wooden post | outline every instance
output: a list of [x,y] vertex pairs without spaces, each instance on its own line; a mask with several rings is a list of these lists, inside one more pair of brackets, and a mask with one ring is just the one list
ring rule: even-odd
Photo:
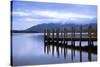
[[55,34],[56,38],[56,49],[57,55],[59,58],[59,47],[58,42],[59,34],[58,29],[55,30],[56,36]]
[[[94,38],[94,31],[92,27],[91,28],[91,47],[93,47],[94,46],[92,38]],[[92,51],[92,48],[91,49]]]
[[66,49],[65,45],[66,46],[65,42],[66,38],[65,40],[66,36],[66,32],[65,34],[66,30],[67,29],[63,28],[63,40],[64,52],[64,57],[66,60]]
[[61,29],[61,42],[63,45],[63,39],[62,41],[63,35],[63,29]]
[[49,54],[50,50],[50,44],[49,46],[50,41],[49,37],[50,39],[50,31],[51,30],[47,29],[47,54]]
[[[61,28],[60,30],[60,38],[62,38],[63,37],[62,30]],[[63,47],[61,47],[61,55],[63,51]],[[60,45],[64,45],[62,43],[62,39],[59,41],[61,42]]]
[[55,30],[57,31],[57,52],[59,58],[59,29]]
[[49,34],[47,33],[49,33],[48,29],[46,30],[47,32],[46,38],[47,44],[46,48],[47,46],[47,55],[49,52],[48,48],[49,40]]
[[54,45],[54,29],[52,29],[52,42]]
[[[73,41],[74,43],[73,42],[74,50],[74,57],[75,55],[75,41]],[[74,27],[73,34],[74,40],[75,38],[75,29]]]
[[44,54],[46,51],[46,29],[44,29]]
[[54,57],[54,31],[56,30],[52,29],[52,54]]
[[[65,28],[65,45],[67,46],[68,45],[67,40],[67,28]],[[66,55],[67,53],[67,47],[66,49]]]
[[72,32],[71,37],[71,57],[73,62],[73,26],[72,29],[71,34]]
[[[51,34],[51,30],[49,28],[49,39],[51,37],[52,38]],[[49,53],[51,51],[50,44],[49,42]],[[51,39],[48,41],[51,42],[53,40]]]
[[65,46],[65,27],[63,30],[64,35],[63,33],[63,40]]
[[[73,28],[72,26],[71,35],[71,45],[73,46]],[[73,47],[71,48],[73,49]]]
[[44,32],[45,33],[44,36],[44,51],[45,53],[48,52],[48,46],[47,48],[48,43],[48,39],[47,35],[48,37],[48,32],[47,27]]
[[82,24],[80,27],[80,46],[79,44],[80,48],[80,62],[82,62],[82,49],[81,45],[82,35]]
[[66,39],[66,28],[64,28],[63,31],[64,35],[63,33],[63,37],[64,45],[63,43],[64,47],[64,57],[66,60],[66,51],[67,53],[66,48],[65,46],[67,45],[65,44],[66,40],[65,37]]
[[88,34],[89,38],[88,45],[89,49],[88,54],[88,59],[90,62],[92,58],[91,57],[91,25],[89,25],[88,30]]
[[57,40],[57,46],[59,42],[59,29],[56,30],[57,36],[56,35]]
[[66,32],[65,38],[66,36],[66,47],[68,45],[67,36],[67,31],[68,33],[67,28],[65,32]]

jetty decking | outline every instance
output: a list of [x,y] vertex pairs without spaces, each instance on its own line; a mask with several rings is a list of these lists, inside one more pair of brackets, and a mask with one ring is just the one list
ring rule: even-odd
[[44,32],[44,41],[47,42],[45,41],[51,42],[55,42],[59,43],[60,42],[64,42],[65,45],[65,42],[70,41],[72,41],[73,44],[75,41],[80,41],[80,45],[81,45],[81,41],[88,41],[89,44],[92,44],[94,42],[92,41],[97,41],[97,33],[93,31],[95,30],[93,30],[91,25],[89,25],[88,30],[86,34],[84,34],[82,25],[80,26],[80,30],[77,34],[74,27],[71,27],[71,31],[69,35],[69,31],[68,33],[67,28],[64,28],[60,30],[61,29],[45,29]]
[[61,41],[59,40],[63,41],[61,40],[71,41],[69,40],[77,41],[81,41],[79,40],[84,41],[97,41],[97,33],[93,31],[91,26],[88,27],[88,29],[87,33],[84,33],[82,29],[82,24],[80,27],[80,32],[77,33],[74,28],[74,27],[71,28],[71,32],[69,32],[68,33],[67,28],[59,29],[45,29],[44,31],[44,35],[45,39],[52,40],[58,40]]

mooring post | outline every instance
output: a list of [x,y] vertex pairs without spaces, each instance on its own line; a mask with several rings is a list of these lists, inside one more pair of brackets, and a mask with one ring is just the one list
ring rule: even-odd
[[47,29],[47,54],[49,54],[50,50],[50,39],[51,41],[50,37],[51,39],[50,34],[50,29]]
[[65,33],[66,31],[65,27],[63,30],[64,34],[63,38],[64,44],[65,46],[66,39],[65,41],[66,35]]
[[59,43],[59,29],[57,29],[57,46]]
[[60,54],[59,51],[59,29],[57,29],[57,50],[58,58]]
[[[61,40],[62,36],[61,33],[61,29],[59,29],[59,36],[60,40],[59,41],[59,45],[62,45],[62,41]],[[62,46],[61,48],[61,55],[62,53]]]
[[58,41],[59,35],[58,37],[59,33],[57,28],[55,31],[56,35],[54,36],[56,36],[55,41],[56,39],[56,49],[57,55],[59,58],[59,47],[58,43],[59,45]]
[[72,26],[71,35],[71,56],[73,62],[73,28]]
[[[94,45],[93,41],[94,42],[93,40],[94,36],[94,31],[91,25],[91,47],[95,46]],[[92,49],[91,48],[91,50],[92,50]]]
[[52,43],[54,43],[54,29],[52,29]]
[[52,54],[54,57],[54,31],[56,30],[52,29]]
[[66,30],[67,29],[63,28],[63,40],[64,52],[64,57],[66,60],[66,47],[64,46],[66,46],[65,42],[66,38],[65,40],[66,36]]
[[[72,26],[71,35],[71,45],[73,46],[73,28]],[[73,49],[73,47],[71,48]]]
[[[68,45],[67,40],[67,28],[65,28],[65,36],[64,34],[65,40],[65,46],[67,46]],[[67,53],[67,48],[65,48],[66,50],[66,55]]]
[[[75,27],[73,30],[73,36],[74,38],[72,39],[75,39],[75,31]],[[74,57],[75,55],[75,40],[74,41],[73,45],[74,47]]]
[[46,53],[46,49],[47,49],[46,45],[48,41],[47,38],[47,29],[44,29],[44,53]]
[[44,29],[44,54],[46,51],[46,42],[45,44],[46,36],[46,29]]
[[47,49],[47,55],[49,53],[48,46],[49,41],[48,32],[48,28],[47,31],[47,38],[46,36],[47,42],[47,47],[46,45]]
[[68,45],[67,36],[67,32],[68,32],[66,27],[65,34],[66,32],[65,38],[66,36],[66,47]]
[[92,58],[91,57],[91,25],[89,25],[88,30],[89,41],[88,45],[89,49],[88,54],[88,59],[90,62]]
[[62,40],[63,36],[63,29],[61,29],[61,42],[63,45],[63,38]]
[[82,62],[82,47],[81,43],[82,39],[82,24],[80,27],[80,46],[79,44],[80,48],[80,62]]

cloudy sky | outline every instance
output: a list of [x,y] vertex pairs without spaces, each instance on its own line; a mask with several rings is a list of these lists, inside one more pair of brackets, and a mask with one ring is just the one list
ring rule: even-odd
[[17,30],[24,30],[31,27],[32,26],[33,26],[44,23],[59,23],[63,24],[73,22],[71,23],[80,24],[91,23],[93,22],[88,22],[86,21],[91,21],[97,17],[97,7],[93,5],[81,5],[69,4],[65,4],[51,3],[35,2],[30,2],[26,1],[28,2],[22,1],[13,1],[12,5],[11,9],[12,8],[11,14],[12,18],[12,29]]

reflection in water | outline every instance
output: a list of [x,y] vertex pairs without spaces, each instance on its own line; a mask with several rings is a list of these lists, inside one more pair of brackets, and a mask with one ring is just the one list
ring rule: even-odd
[[[88,27],[87,32],[88,33],[84,34],[83,27],[84,26],[80,25],[78,33],[79,31],[79,34],[77,34],[75,30],[77,30],[73,27],[71,27],[71,31],[68,31],[67,28],[59,29],[45,29],[44,32],[44,53],[45,51],[48,55],[51,50],[52,52],[53,57],[54,55],[55,50],[54,52],[55,48],[56,50],[57,56],[59,57],[62,53],[63,51],[64,53],[64,57],[66,60],[67,50],[70,49],[71,49],[71,54],[70,52],[71,56],[71,60],[74,61],[75,57],[75,50],[78,50],[79,52],[80,62],[81,62],[83,61],[82,56],[83,58],[83,53],[82,55],[83,51],[84,51],[88,53],[88,61],[92,61],[92,53],[96,53],[97,55],[97,46],[94,46],[94,41],[97,41],[97,36],[94,34],[97,32],[94,32],[90,24]],[[86,41],[89,43],[87,45],[83,46],[82,47],[82,42],[83,42]],[[79,43],[79,44],[77,47],[75,43],[77,40]],[[68,41],[72,42],[71,43],[71,45],[68,44]],[[68,34],[69,33],[71,34]]]
[[[63,51],[64,57],[65,60],[67,55],[67,50],[70,49],[71,49],[71,59],[74,63],[75,59],[74,61],[75,57],[75,54],[76,56],[75,51],[78,50],[79,52],[79,56],[80,54],[79,59],[80,57],[80,61],[81,63],[83,59],[82,58],[83,54],[82,56],[82,52],[83,52],[85,48],[87,50],[85,52],[89,53],[88,54],[88,61],[92,61],[92,53],[94,52],[91,51],[94,46],[89,46],[83,47],[81,46],[81,42],[78,43],[80,43],[79,46],[75,46],[75,41],[71,41],[71,45],[68,45],[66,40],[64,43],[63,41],[59,41],[58,39],[58,41],[56,40],[50,41],[52,40],[46,39],[44,41],[44,52],[48,54],[51,52],[52,52],[52,55],[53,57],[56,52],[58,58],[62,53]],[[89,48],[86,48],[87,47]],[[56,50],[56,51],[55,52],[55,50]]]
[[[16,66],[27,65],[33,65],[48,64],[63,63],[69,63],[76,62],[80,62],[80,52],[78,47],[76,47],[80,44],[76,45],[77,44],[75,41],[75,47],[72,47],[68,44],[71,44],[71,41],[65,41],[65,45],[64,42],[64,40],[56,42],[56,40],[53,40],[49,42],[48,40],[44,40],[44,38],[43,34],[39,33],[34,34],[32,33],[15,33],[17,34],[13,36],[12,34],[12,57],[11,55],[12,61],[12,65]],[[97,59],[97,55],[95,52],[94,54],[92,50],[91,53],[86,51],[84,53],[83,48],[81,52],[82,54],[82,62],[87,61],[90,59],[92,60],[90,61],[96,61]],[[88,59],[88,56],[91,56],[91,58],[89,57]],[[90,53],[90,55],[87,54]],[[79,41],[78,42],[79,44]]]

